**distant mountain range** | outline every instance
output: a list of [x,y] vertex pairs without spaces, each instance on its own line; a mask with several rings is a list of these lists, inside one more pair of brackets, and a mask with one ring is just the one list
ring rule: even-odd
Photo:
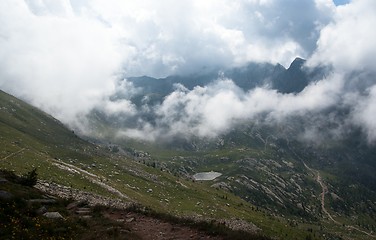
[[258,87],[266,87],[277,90],[282,93],[296,93],[300,92],[311,82],[321,80],[327,74],[328,70],[322,67],[310,68],[304,66],[305,60],[301,58],[296,58],[287,69],[279,64],[274,65],[270,63],[250,63],[242,67],[227,69],[215,69],[185,76],[175,75],[177,76],[169,76],[165,78],[154,78],[146,76],[136,77],[128,77],[127,80],[131,82],[137,87],[143,88],[145,94],[153,93],[157,93],[162,95],[166,95],[173,91],[173,84],[180,83],[190,90],[197,86],[204,86],[220,78],[229,78],[238,86],[246,91]]

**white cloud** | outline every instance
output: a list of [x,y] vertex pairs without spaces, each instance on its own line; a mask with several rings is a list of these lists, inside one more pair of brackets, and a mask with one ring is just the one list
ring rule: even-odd
[[308,65],[332,65],[333,72],[342,73],[344,77],[345,85],[343,95],[345,100],[342,102],[351,108],[350,116],[353,124],[358,125],[366,134],[370,142],[376,141],[376,128],[374,119],[376,102],[375,95],[376,81],[374,64],[376,60],[376,33],[373,28],[376,24],[376,2],[372,0],[354,0],[345,5],[339,6],[335,9],[335,13],[331,22],[321,30],[320,37],[317,42],[317,49],[313,55],[308,61]]
[[376,42],[373,40],[376,39],[376,33],[373,28],[376,24],[376,2],[372,0],[355,0],[349,4],[337,7],[334,16],[333,21],[321,30],[320,37],[317,43],[317,49],[313,56],[311,57],[310,62],[311,65],[318,64],[332,64],[336,69],[336,71],[346,71],[361,70],[365,69],[369,70],[373,68],[376,54]]
[[283,94],[273,90],[262,88],[258,88],[245,92],[234,84],[230,79],[220,79],[210,85],[203,87],[196,87],[190,91],[184,88],[179,88],[165,98],[162,104],[155,107],[156,123],[154,126],[141,121],[140,128],[136,129],[127,129],[123,131],[123,135],[151,140],[158,138],[169,138],[173,136],[181,136],[190,137],[195,136],[212,138],[224,133],[241,122],[257,120],[262,115],[267,115],[263,121],[278,122],[284,121],[288,117],[294,115],[303,116],[307,113],[318,113],[322,110],[332,106],[336,104],[342,91],[342,78],[339,76],[332,76],[329,80],[312,84],[299,94]]
[[368,141],[372,143],[376,140],[376,123],[375,119],[376,113],[376,85],[375,85],[370,88],[368,94],[365,96],[359,98],[361,99],[356,102],[356,104],[355,109],[353,113],[353,117],[356,123],[360,126],[361,126],[363,131],[366,133]]
[[[172,135],[182,133],[198,136],[214,136],[233,127],[238,122],[256,118],[261,114],[267,115],[267,120],[280,121],[292,115],[316,112],[332,106],[345,104],[355,111],[349,114],[358,116],[351,118],[368,133],[369,139],[376,139],[372,122],[370,118],[374,112],[374,79],[356,78],[351,75],[355,70],[362,73],[373,72],[376,53],[376,34],[372,27],[376,24],[376,3],[372,0],[355,0],[345,5],[335,6],[331,0],[292,0],[288,1],[258,0],[183,0],[179,1],[165,0],[157,1],[149,0],[133,1],[111,0],[74,1],[64,0],[2,0],[0,6],[0,87],[37,105],[66,123],[73,124],[78,115],[84,115],[94,108],[99,109],[108,115],[121,114],[132,117],[137,116],[136,108],[130,99],[138,90],[131,85],[118,86],[117,81],[125,75],[139,75],[164,76],[171,74],[195,72],[200,69],[221,66],[229,67],[242,65],[249,61],[281,63],[287,66],[296,56],[307,57],[311,66],[330,63],[333,67],[333,74],[326,79],[311,85],[297,95],[278,93],[270,89],[260,88],[245,92],[228,80],[223,80],[209,86],[197,87],[191,91],[180,88],[171,94],[155,109],[145,106],[143,110],[157,115],[156,125],[139,120],[139,128],[126,130],[127,134],[140,137],[143,131],[149,131],[152,138],[162,134]],[[344,100],[351,92],[359,102],[349,103]],[[111,95],[120,91],[123,99],[110,99]]]
[[88,112],[102,96],[113,91],[116,75],[121,69],[122,54],[116,46],[113,37],[114,33],[108,28],[97,22],[84,17],[68,16],[57,16],[51,13],[40,15],[34,15],[23,1],[1,1],[0,8],[0,46],[0,86],[4,89],[24,98],[54,115],[65,122],[68,122],[75,118],[77,114]]
[[[240,65],[248,61],[266,61],[288,63],[297,55],[306,55],[311,50],[303,49],[307,46],[312,46],[315,40],[306,37],[317,30],[312,21],[321,21],[320,12],[311,1],[293,1],[293,4],[284,4],[274,1],[232,1],[226,0],[190,1],[186,0],[177,2],[169,0],[158,1],[146,0],[141,1],[99,0],[87,1],[51,0],[3,0],[0,5],[0,87],[37,105],[65,122],[70,122],[78,114],[84,114],[115,90],[115,80],[123,71],[128,75],[147,75],[160,76],[175,73],[191,72],[203,67]],[[301,2],[305,2],[305,14],[299,9]]]
[[[252,1],[242,0],[234,1],[226,0],[190,1],[186,0],[177,2],[166,0],[158,1],[146,0],[133,2],[116,0],[105,1],[100,0],[86,1],[72,2],[72,13],[76,16],[90,16],[92,21],[99,21],[118,33],[121,44],[133,50],[124,56],[126,61],[124,65],[128,75],[143,75],[164,76],[172,73],[192,71],[203,66],[243,64],[248,61],[266,61],[288,65],[297,55],[306,57],[313,51],[318,34],[318,25],[324,25],[328,20],[327,9],[320,8],[311,0],[298,1],[292,0],[289,5],[278,1]],[[43,9],[49,7],[53,9],[58,7],[45,4]],[[61,3],[56,5],[67,5]]]

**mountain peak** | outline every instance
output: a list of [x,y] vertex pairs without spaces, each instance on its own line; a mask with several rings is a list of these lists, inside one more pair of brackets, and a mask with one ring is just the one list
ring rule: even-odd
[[296,57],[291,64],[290,63],[289,69],[293,69],[300,68],[303,66],[306,61],[305,59],[298,57]]

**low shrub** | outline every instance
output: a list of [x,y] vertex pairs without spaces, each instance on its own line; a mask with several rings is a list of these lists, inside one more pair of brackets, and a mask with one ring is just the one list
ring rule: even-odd
[[34,169],[28,172],[20,177],[19,183],[25,186],[29,186],[32,187],[36,185],[37,181],[37,175],[38,175],[36,171],[37,171],[35,167]]

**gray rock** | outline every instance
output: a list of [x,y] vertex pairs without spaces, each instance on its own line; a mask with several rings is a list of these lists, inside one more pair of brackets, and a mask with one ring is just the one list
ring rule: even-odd
[[58,212],[47,212],[42,215],[50,219],[64,219],[62,215]]
[[44,206],[43,206],[39,208],[36,212],[38,215],[42,215],[48,211],[48,209]]

